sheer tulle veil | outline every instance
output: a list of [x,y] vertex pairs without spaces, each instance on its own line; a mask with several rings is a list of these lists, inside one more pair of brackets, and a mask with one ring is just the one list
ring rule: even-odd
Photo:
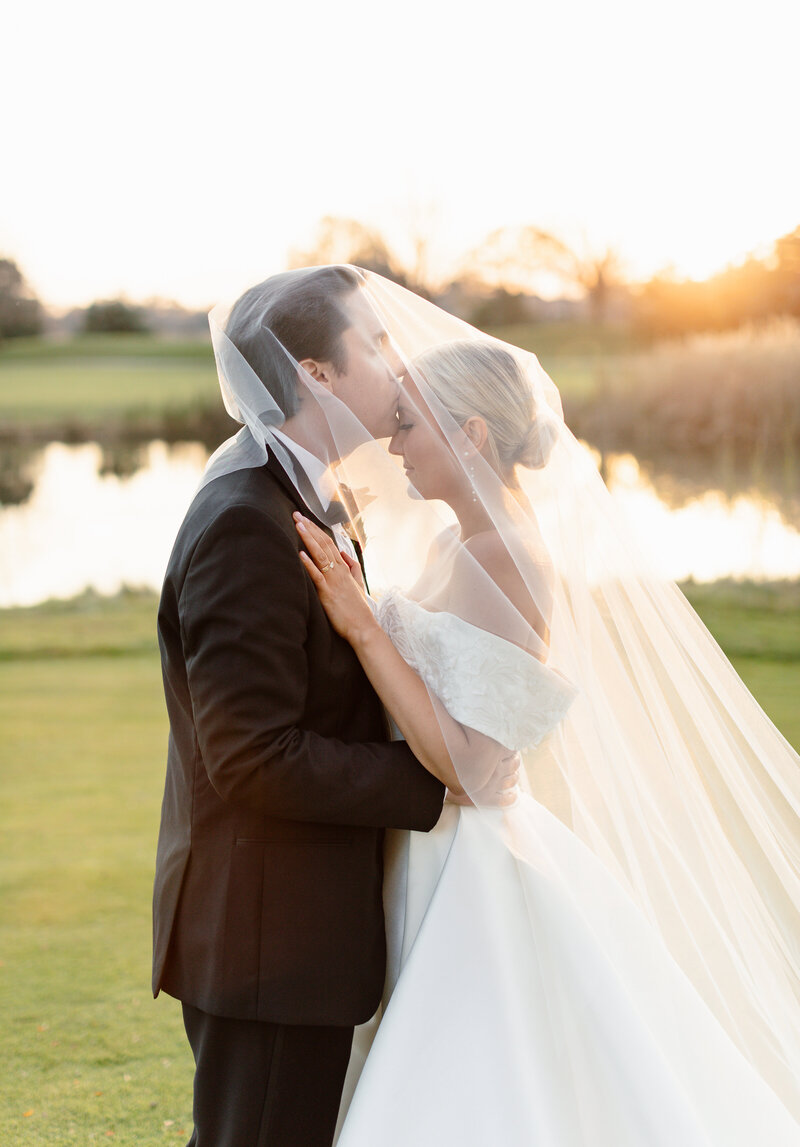
[[[800,1122],[800,759],[760,708],[679,590],[653,570],[612,502],[590,454],[563,422],[558,391],[533,354],[491,338],[382,276],[348,267],[306,269],[272,277],[230,307],[211,313],[212,337],[226,408],[244,425],[208,462],[204,483],[232,469],[262,465],[273,452],[305,498],[310,492],[275,429],[302,423],[313,429],[316,454],[329,469],[361,540],[372,595],[394,587],[422,607],[452,613],[517,648],[522,682],[526,660],[536,660],[563,696],[563,718],[542,738],[531,720],[529,744],[508,746],[523,751],[525,792],[511,818],[486,803],[485,815],[520,862],[537,867],[570,898],[591,867],[565,871],[541,844],[538,817],[556,817],[634,904],[738,1049]],[[315,282],[348,327],[353,293],[366,303],[375,328],[364,332],[399,380],[402,407],[428,422],[441,444],[452,481],[466,486],[485,516],[485,532],[509,559],[532,607],[527,611],[489,575],[479,547],[462,540],[449,505],[414,488],[413,478],[349,407],[307,373],[281,335],[281,311]],[[446,717],[442,698],[434,697],[453,760],[466,791],[484,809],[482,766]],[[462,427],[471,412],[493,427],[491,449],[477,452]],[[296,408],[285,405],[287,379],[300,397]],[[605,922],[586,919],[600,944]]]

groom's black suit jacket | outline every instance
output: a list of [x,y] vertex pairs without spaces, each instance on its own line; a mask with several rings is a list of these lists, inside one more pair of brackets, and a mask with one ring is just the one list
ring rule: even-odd
[[211,1014],[279,1023],[348,1026],[365,1021],[376,1009],[384,985],[385,945],[382,900],[382,827],[430,830],[440,815],[445,789],[418,764],[405,742],[387,742],[382,708],[350,646],[333,631],[298,556],[300,543],[291,514],[303,504],[281,467],[272,459],[263,467],[238,471],[211,481],[195,498],[180,529],[167,569],[157,622],[171,735],[155,877],[153,986]]

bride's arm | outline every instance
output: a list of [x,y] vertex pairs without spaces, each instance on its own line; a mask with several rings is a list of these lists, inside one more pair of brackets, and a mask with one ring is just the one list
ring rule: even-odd
[[[364,594],[344,557],[337,550],[332,540],[310,521],[296,513],[297,528],[309,552],[300,554],[334,628],[351,644],[368,678],[420,763],[456,795],[463,794],[464,788],[453,764],[452,752],[476,783],[470,786],[474,791],[487,782],[503,760],[513,757],[513,753],[484,735],[465,728],[449,716],[442,705],[435,707],[424,681],[403,658],[376,620]],[[507,778],[498,782],[497,789],[512,788],[516,780],[516,766],[512,761],[506,768]],[[334,567],[323,570],[332,561]]]

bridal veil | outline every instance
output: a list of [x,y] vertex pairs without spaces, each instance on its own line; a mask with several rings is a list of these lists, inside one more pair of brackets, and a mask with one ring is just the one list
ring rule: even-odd
[[[210,459],[204,482],[233,469],[262,465],[273,451],[317,516],[331,521],[276,432],[289,417],[307,425],[361,542],[372,596],[393,587],[424,608],[441,612],[515,647],[518,669],[508,681],[508,701],[518,716],[530,710],[523,743],[508,745],[523,752],[525,797],[561,821],[631,900],[743,1056],[800,1122],[800,759],[765,715],[677,587],[655,571],[606,490],[591,453],[564,425],[558,391],[534,355],[492,338],[409,291],[375,274],[347,266],[291,271],[264,281],[230,308],[217,307],[210,318],[225,407],[243,428]],[[462,539],[447,503],[421,497],[401,463],[333,393],[305,371],[282,332],[283,312],[305,298],[309,286],[347,329],[355,291],[375,322],[361,333],[397,378],[403,415],[424,420],[445,447],[452,480],[461,482],[484,515],[484,538],[505,574],[498,580],[478,538]],[[536,867],[577,902],[582,869],[569,870],[541,844],[535,816],[503,817],[486,794],[485,758],[476,749],[487,730],[467,729],[438,693],[432,697],[461,783],[519,861]],[[470,413],[486,416],[487,402],[502,423],[488,451],[478,452],[463,427]]]

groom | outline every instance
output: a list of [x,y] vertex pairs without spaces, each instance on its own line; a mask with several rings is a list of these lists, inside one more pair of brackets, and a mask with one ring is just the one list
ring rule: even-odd
[[[334,633],[301,564],[293,511],[310,511],[272,452],[265,465],[222,475],[199,490],[179,531],[165,579],[157,622],[170,733],[155,881],[153,990],[179,998],[195,1062],[193,1147],[328,1147],[332,1140],[354,1026],[368,1019],[378,1006],[384,981],[385,945],[382,905],[382,828],[430,829],[440,816],[444,787],[423,769],[404,742],[387,742],[382,708],[349,644]],[[243,295],[231,313],[226,333],[287,417],[278,433],[318,509],[328,504],[312,437],[300,412],[296,372],[277,365],[269,349],[270,329],[308,373],[346,404],[375,438],[393,434],[398,383],[383,350],[385,333],[361,294],[359,274],[350,268],[328,267],[274,277]]]

